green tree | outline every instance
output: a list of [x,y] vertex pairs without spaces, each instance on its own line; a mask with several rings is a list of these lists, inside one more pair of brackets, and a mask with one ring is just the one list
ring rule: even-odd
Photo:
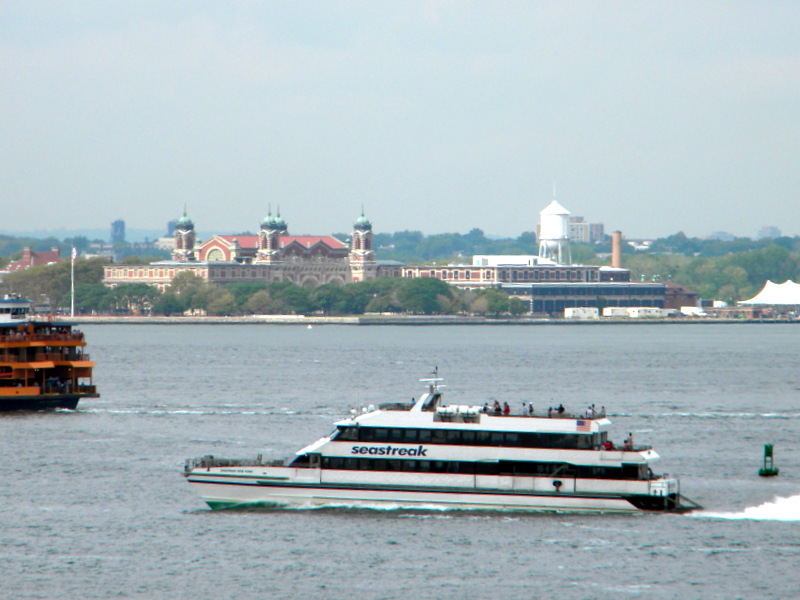
[[516,297],[510,297],[508,311],[513,316],[518,317],[528,312],[528,306],[520,299]]
[[473,314],[482,316],[488,314],[489,310],[489,305],[488,300],[485,295],[475,295],[471,300],[469,304],[469,311]]
[[112,289],[100,283],[92,284],[80,284],[75,286],[75,308],[78,313],[100,313],[105,312],[113,308],[114,304],[113,291]]
[[272,314],[277,312],[275,303],[267,290],[260,290],[253,294],[245,303],[244,308],[248,313],[261,315]]
[[206,309],[209,315],[224,316],[229,316],[237,313],[238,309],[237,303],[233,294],[224,287],[216,287],[210,292],[207,303]]
[[[5,278],[4,285],[8,290],[26,298],[36,300],[42,295],[47,295],[54,307],[66,308],[71,305],[71,262],[67,260],[54,264],[34,267],[8,274]],[[107,263],[107,259],[92,258],[87,260],[79,258],[75,262],[75,285],[101,283],[103,275],[103,265]]]
[[402,308],[390,295],[386,295],[382,296],[377,296],[370,300],[365,308],[365,312],[374,313],[397,313],[402,312]]
[[311,312],[312,308],[312,304],[308,290],[298,285],[291,282],[280,282],[271,284],[267,287],[270,295],[275,302],[279,312],[285,314],[307,314]]
[[240,282],[227,285],[226,288],[234,297],[236,304],[239,309],[242,309],[251,296],[260,291],[265,290],[267,286],[265,283],[259,282]]
[[155,314],[167,316],[179,315],[183,314],[186,309],[185,303],[176,295],[172,293],[164,293],[153,303],[152,312]]
[[507,294],[497,289],[489,289],[484,291],[482,295],[486,300],[487,313],[491,315],[497,316],[508,311],[509,307],[509,299]]
[[174,277],[171,283],[167,288],[166,292],[175,295],[180,299],[186,310],[199,311],[205,311],[207,306],[210,293],[213,286],[203,278],[190,271],[183,271]]
[[157,288],[144,283],[132,283],[128,284],[123,284],[113,288],[113,296],[117,309],[135,314],[141,314],[149,312],[152,305],[161,295]]
[[439,296],[451,298],[451,288],[447,283],[436,278],[425,277],[406,280],[398,292],[398,299],[406,311],[415,314],[435,314],[443,312]]
[[310,299],[313,305],[318,309],[322,311],[324,315],[330,315],[336,306],[343,300],[345,293],[343,287],[331,284],[324,284],[311,291],[310,295]]

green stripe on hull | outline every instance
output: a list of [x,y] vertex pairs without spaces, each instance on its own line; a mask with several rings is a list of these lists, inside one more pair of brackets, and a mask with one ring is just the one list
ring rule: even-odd
[[205,500],[209,507],[213,510],[245,509],[250,508],[273,508],[284,507],[285,504],[274,502],[265,501],[247,502],[241,502],[218,500]]

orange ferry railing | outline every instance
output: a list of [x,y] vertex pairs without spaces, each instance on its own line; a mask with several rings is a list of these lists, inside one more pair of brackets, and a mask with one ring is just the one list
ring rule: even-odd
[[86,353],[80,355],[70,356],[60,353],[36,353],[31,357],[22,357],[16,354],[0,353],[0,362],[11,363],[41,362],[48,361],[58,362],[73,361],[91,361],[90,355]]
[[0,343],[40,342],[80,342],[84,341],[84,334],[81,332],[74,332],[67,334],[54,333],[48,334],[30,334],[26,332],[17,332],[4,335],[0,335]]

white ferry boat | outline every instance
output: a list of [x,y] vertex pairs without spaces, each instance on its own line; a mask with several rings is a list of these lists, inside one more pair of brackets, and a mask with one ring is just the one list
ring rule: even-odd
[[257,506],[333,506],[416,509],[478,509],[532,511],[630,513],[645,511],[682,512],[700,507],[680,494],[679,480],[651,472],[650,464],[659,457],[650,446],[626,444],[616,448],[608,439],[610,424],[603,411],[577,416],[559,410],[511,415],[510,411],[487,406],[443,405],[440,378],[424,379],[427,391],[413,402],[384,404],[375,409],[365,410],[335,424],[335,431],[297,452],[290,461],[238,460],[207,456],[187,460],[183,474],[212,509]]

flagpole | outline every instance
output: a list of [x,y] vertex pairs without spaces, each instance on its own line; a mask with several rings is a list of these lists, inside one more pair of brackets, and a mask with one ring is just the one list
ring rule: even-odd
[[75,247],[73,247],[71,257],[71,317],[74,317],[74,299],[75,295],[74,288],[74,277],[75,261],[77,252]]

